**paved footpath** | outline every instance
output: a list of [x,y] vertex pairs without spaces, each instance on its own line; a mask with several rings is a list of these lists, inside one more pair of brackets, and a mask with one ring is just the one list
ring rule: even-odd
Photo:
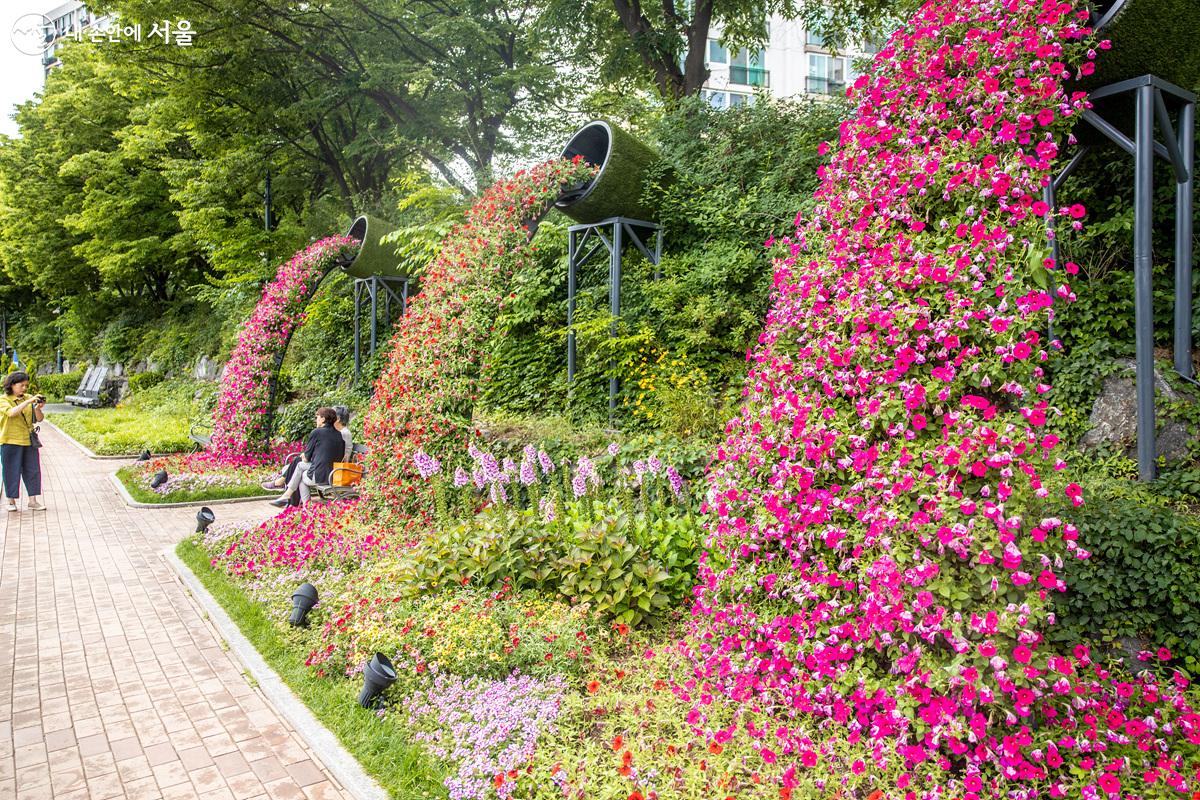
[[[347,797],[317,759],[247,679],[160,554],[194,529],[195,509],[132,509],[124,505],[107,479],[120,462],[91,460],[55,431],[43,426],[42,468],[47,512],[0,513],[0,800],[82,800],[174,798],[312,800]],[[271,509],[262,502],[214,506],[220,520],[264,518]]]

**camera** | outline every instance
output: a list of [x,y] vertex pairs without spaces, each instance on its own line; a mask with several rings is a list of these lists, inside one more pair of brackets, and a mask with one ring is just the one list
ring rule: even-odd
[[40,405],[45,405],[46,401],[45,395],[37,394],[33,397],[35,397],[35,402]]

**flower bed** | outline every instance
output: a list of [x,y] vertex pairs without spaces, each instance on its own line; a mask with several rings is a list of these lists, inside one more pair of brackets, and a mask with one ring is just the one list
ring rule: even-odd
[[[286,456],[301,449],[299,443],[277,447],[265,454],[237,457],[223,457],[209,452],[159,457],[133,463],[118,470],[117,475],[131,495],[137,502],[152,503],[193,502],[263,496],[271,494],[260,485],[277,476],[281,465]],[[167,481],[156,488],[151,485],[152,479],[161,469],[167,472]]]

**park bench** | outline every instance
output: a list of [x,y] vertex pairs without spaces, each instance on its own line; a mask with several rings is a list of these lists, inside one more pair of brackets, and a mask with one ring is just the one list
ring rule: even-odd
[[199,452],[210,449],[212,441],[212,423],[208,421],[200,421],[192,424],[189,429],[189,439],[195,444],[195,452]]
[[[359,494],[357,485],[339,486],[334,485],[334,476],[340,472],[349,471],[344,467],[335,467],[331,473],[329,484],[321,484],[310,487],[311,495],[310,500],[316,500],[322,502],[330,502],[357,498]],[[369,449],[360,444],[355,444],[352,449],[352,462],[361,466],[363,457],[369,453]],[[294,453],[288,457],[288,462],[301,459],[302,453]]]
[[85,374],[75,394],[69,395],[64,398],[69,404],[89,407],[97,407],[103,404],[103,397],[105,385],[108,374],[108,368],[101,366],[90,367]]

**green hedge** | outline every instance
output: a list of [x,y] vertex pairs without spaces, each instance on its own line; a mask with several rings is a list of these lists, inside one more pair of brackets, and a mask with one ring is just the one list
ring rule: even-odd
[[37,391],[46,396],[50,402],[59,402],[67,395],[75,393],[79,386],[80,382],[84,376],[84,372],[68,372],[70,373],[52,374],[35,376],[34,384]]

